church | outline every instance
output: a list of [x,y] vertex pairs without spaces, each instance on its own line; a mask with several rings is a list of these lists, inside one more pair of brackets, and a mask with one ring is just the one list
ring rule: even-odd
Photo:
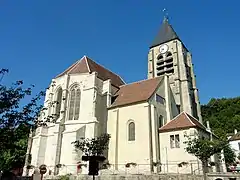
[[[112,170],[118,173],[125,172],[126,168],[134,173],[191,173],[201,171],[201,164],[195,156],[188,154],[185,150],[186,136],[200,136],[209,138],[211,134],[210,127],[205,127],[202,123],[200,104],[193,67],[191,54],[188,50],[166,18],[165,18],[157,35],[149,48],[148,57],[148,79],[126,84],[120,76],[102,66],[87,56],[84,56],[52,80],[50,87],[46,92],[44,106],[48,109],[41,115],[45,117],[52,114],[57,114],[57,118],[55,123],[50,123],[45,127],[38,127],[32,136],[29,145],[27,155],[31,155],[31,166],[38,167],[44,163],[54,174],[66,174],[68,173],[75,174],[79,173],[76,165],[81,161],[81,153],[77,152],[74,147],[73,142],[82,138],[92,138],[104,133],[109,133],[111,137],[107,154],[107,158]],[[55,106],[51,106],[52,102],[60,102]],[[216,167],[214,171],[221,171],[221,167]],[[80,173],[87,173],[84,167]],[[213,162],[218,161],[213,156]]]

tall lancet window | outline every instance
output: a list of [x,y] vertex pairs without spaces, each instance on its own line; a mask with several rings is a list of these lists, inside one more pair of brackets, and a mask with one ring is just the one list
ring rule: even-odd
[[56,105],[56,109],[55,114],[56,114],[56,118],[57,120],[60,116],[61,109],[62,97],[62,88],[60,87],[57,91]]
[[135,123],[134,122],[130,122],[128,125],[128,141],[135,141]]
[[80,87],[76,85],[71,89],[70,93],[69,112],[69,120],[78,120],[79,118],[80,106],[81,94]]
[[160,114],[158,121],[158,128],[161,128],[164,124],[163,120],[163,116],[161,115]]

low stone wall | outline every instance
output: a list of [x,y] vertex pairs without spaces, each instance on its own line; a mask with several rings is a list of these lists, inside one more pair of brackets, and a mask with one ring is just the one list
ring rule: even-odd
[[218,173],[220,174],[214,173],[210,173],[212,174],[208,174],[208,179],[211,180],[240,180],[240,174],[238,173]]
[[[176,175],[163,174],[159,175],[107,175],[95,176],[95,180],[201,180],[204,178],[200,175]],[[79,175],[77,176],[70,176],[69,180],[93,180],[93,178],[92,176],[84,175]],[[61,178],[57,178],[55,179],[59,179]],[[49,180],[51,180],[50,179],[46,178]],[[52,180],[52,177],[51,179]]]
[[[203,180],[203,176],[201,175],[181,174],[159,174],[153,175],[154,174],[150,175],[105,175],[95,176],[95,180]],[[240,180],[240,174],[208,174],[208,180]],[[93,178],[92,176],[84,175],[80,175],[76,176],[72,175],[70,177],[69,175],[69,180],[93,180]],[[48,180],[53,180],[62,179],[59,177],[49,177],[45,179]],[[64,179],[67,180],[66,175]]]

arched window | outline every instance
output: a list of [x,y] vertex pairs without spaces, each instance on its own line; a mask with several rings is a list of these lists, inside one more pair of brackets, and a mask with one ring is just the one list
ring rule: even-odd
[[128,141],[135,141],[135,123],[134,122],[130,122],[128,126]]
[[80,105],[81,93],[79,86],[75,85],[71,90],[70,92],[69,105],[69,120],[78,120],[79,118]]
[[156,58],[159,60],[163,59],[163,56],[161,54]]
[[57,91],[56,105],[56,109],[55,113],[56,115],[56,119],[58,119],[60,115],[61,108],[62,98],[62,88],[59,88]]
[[172,53],[170,52],[169,51],[166,55],[166,57],[168,57],[172,56]]

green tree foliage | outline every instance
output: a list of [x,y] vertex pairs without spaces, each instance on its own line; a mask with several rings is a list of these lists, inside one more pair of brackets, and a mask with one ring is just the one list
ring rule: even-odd
[[238,157],[237,155],[238,160],[240,160],[240,153],[238,153]]
[[[240,130],[240,97],[234,97],[236,98],[231,98],[211,99],[208,104],[204,105],[201,106],[203,121],[205,125],[208,120],[211,128],[215,134],[219,137],[223,139],[227,139],[227,134],[229,133],[233,133],[235,129]],[[226,164],[229,165],[234,162],[236,157],[233,150],[231,149],[229,145],[224,147],[224,155]]]
[[195,139],[190,139],[185,143],[187,144],[186,151],[191,154],[195,155],[197,157],[203,162],[208,162],[208,159],[213,155],[219,153],[227,146],[227,142],[226,141],[218,140],[214,140],[212,141],[208,139],[194,138]]
[[[0,72],[0,170],[6,170],[11,168],[12,164],[17,162],[24,164],[27,145],[27,141],[30,128],[35,128],[36,122],[36,118],[40,111],[42,107],[38,103],[41,98],[45,93],[41,92],[35,96],[32,96],[32,89],[34,86],[27,88],[23,88],[23,81],[17,81],[9,86],[2,84],[3,77],[9,71],[6,69],[2,69]],[[24,103],[26,99],[30,100],[26,103]]]
[[231,98],[211,99],[208,104],[204,105],[201,106],[202,115],[204,123],[206,123],[206,121],[209,121],[211,127],[215,134],[219,136],[225,135],[228,133],[233,133],[235,129],[240,130],[240,97],[235,97],[237,98]]
[[228,144],[227,141],[220,140],[216,140],[212,141],[208,139],[195,138],[193,139],[189,138],[188,141],[184,142],[187,144],[186,151],[189,153],[194,155],[202,162],[203,166],[203,172],[205,175],[205,180],[206,178],[206,173],[208,172],[208,168],[207,168],[209,160],[210,157],[221,152],[227,145]]
[[235,153],[231,147],[230,147],[228,143],[227,147],[226,145],[223,150],[224,150],[224,157],[226,165],[229,166],[234,162],[235,162],[236,157]]
[[110,139],[110,135],[108,134],[102,134],[102,135],[95,138],[90,139],[86,138],[88,139],[81,138],[81,139],[74,142],[72,143],[74,144],[76,149],[81,150],[85,156],[99,156],[103,155],[104,151],[108,148],[108,144]]

